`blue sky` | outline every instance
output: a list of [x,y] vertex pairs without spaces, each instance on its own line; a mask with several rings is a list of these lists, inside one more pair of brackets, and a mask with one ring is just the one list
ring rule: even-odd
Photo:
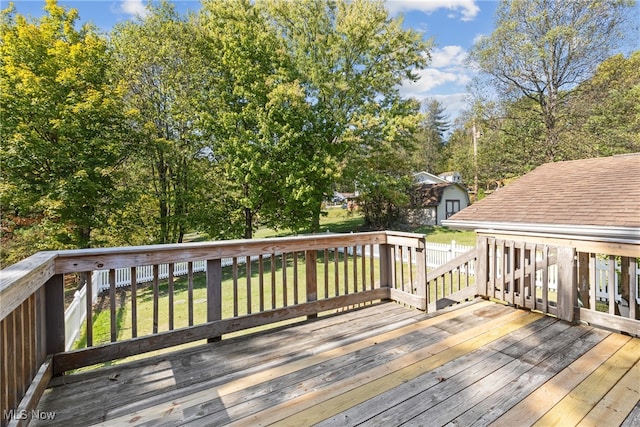
[[[494,15],[497,4],[495,1],[466,0],[387,0],[386,5],[392,15],[403,14],[405,26],[423,32],[425,39],[434,37],[436,46],[432,52],[432,61],[429,67],[421,73],[421,79],[418,83],[402,85],[402,94],[419,99],[435,98],[444,104],[450,119],[454,119],[465,106],[466,87],[473,77],[472,71],[465,66],[465,59],[475,39],[484,34],[491,34],[494,24]],[[78,9],[81,22],[91,21],[104,32],[108,32],[116,23],[145,13],[144,0],[99,0],[71,1],[59,0],[59,4]],[[26,0],[14,0],[18,13],[36,17],[41,15],[44,1]],[[199,1],[174,1],[180,11],[197,10],[200,5]],[[9,1],[0,0],[3,9]]]

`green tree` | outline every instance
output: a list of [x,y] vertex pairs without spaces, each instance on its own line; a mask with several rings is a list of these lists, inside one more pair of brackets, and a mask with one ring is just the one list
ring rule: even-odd
[[603,156],[640,151],[640,83],[640,51],[635,51],[627,57],[620,54],[610,57],[598,66],[596,73],[592,78],[582,83],[569,100],[569,112],[564,136],[571,141],[571,146],[577,151],[576,156],[587,157]]
[[23,16],[14,14],[11,8],[3,11],[0,50],[0,109],[1,119],[0,137],[3,146],[0,156],[2,172],[0,203],[4,220],[9,215],[16,218],[30,217],[38,244],[30,250],[66,247],[87,247],[92,245],[92,231],[106,223],[110,210],[115,208],[119,199],[112,196],[121,171],[120,167],[129,150],[129,134],[126,127],[126,113],[120,102],[118,90],[109,84],[108,65],[112,59],[107,48],[107,41],[88,25],[76,30],[77,11],[59,6],[55,0],[47,0],[44,9],[46,14],[37,20],[29,20]]
[[[287,52],[292,56],[296,75],[310,109],[309,120],[304,126],[303,144],[299,148],[299,158],[303,159],[295,179],[297,183],[297,200],[292,201],[296,209],[290,212],[296,216],[309,219],[312,230],[318,230],[322,201],[331,193],[335,182],[343,180],[362,183],[367,178],[362,164],[394,134],[403,134],[407,124],[403,119],[416,112],[415,103],[401,99],[397,90],[404,79],[417,80],[415,71],[426,66],[431,43],[422,41],[422,34],[402,28],[402,19],[390,19],[382,2],[360,0],[350,1],[307,0],[294,3],[282,0],[265,0],[269,18],[285,42]],[[384,165],[378,170],[382,173],[389,165]]]
[[544,125],[544,152],[546,161],[561,160],[563,156],[559,134],[566,115],[565,105],[569,95],[576,90],[578,84],[592,76],[598,64],[619,48],[633,1],[625,0],[604,1],[596,0],[573,1],[553,0],[504,0],[498,6],[496,28],[491,35],[480,39],[471,52],[470,58],[488,77],[499,93],[511,101],[524,97],[533,101],[531,111],[537,114]]
[[423,101],[422,108],[423,117],[418,127],[416,134],[416,147],[414,154],[417,169],[433,172],[443,172],[443,165],[442,152],[446,141],[445,136],[450,127],[444,105],[435,99],[427,99]]
[[300,154],[301,132],[306,123],[309,112],[300,86],[295,80],[291,62],[283,44],[258,7],[247,0],[227,1],[212,0],[204,3],[198,21],[204,35],[203,51],[206,58],[208,71],[212,76],[209,87],[210,93],[205,102],[207,135],[216,164],[224,176],[228,192],[236,195],[228,206],[234,218],[242,218],[242,236],[250,239],[259,222],[277,228],[283,226],[296,229],[301,217],[288,214],[296,200],[303,200],[298,180],[299,171],[305,160]]
[[[206,217],[205,210],[212,207],[210,198],[202,186],[215,187],[215,177],[202,135],[202,120],[201,107],[202,99],[207,95],[208,69],[198,48],[198,32],[192,18],[179,15],[172,4],[163,1],[156,6],[150,5],[148,15],[138,21],[128,21],[114,27],[111,40],[114,54],[113,71],[124,91],[123,98],[129,110],[136,114],[132,124],[142,138],[141,149],[142,156],[137,159],[147,165],[136,178],[154,196],[157,210],[156,224],[148,224],[154,228],[155,241],[159,243],[181,242],[186,232],[198,227]],[[209,212],[214,218],[215,209]]]

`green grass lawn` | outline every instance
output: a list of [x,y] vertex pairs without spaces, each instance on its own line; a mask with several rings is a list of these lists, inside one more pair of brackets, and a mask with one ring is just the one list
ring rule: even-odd
[[[320,223],[320,232],[336,232],[338,233],[367,231],[364,225],[364,219],[360,212],[350,212],[339,207],[327,209],[327,215],[321,216]],[[449,243],[453,240],[462,245],[475,246],[476,242],[476,235],[474,231],[468,231],[454,230],[447,227],[437,226],[421,226],[415,228],[402,231],[407,231],[426,235],[427,241],[438,243]],[[254,233],[254,238],[281,237],[293,234],[291,230],[275,230],[268,228],[261,228]],[[310,233],[310,230],[302,230],[300,234]]]
[[[358,232],[364,230],[364,219],[359,212],[350,212],[346,209],[338,207],[331,207],[326,210],[326,215],[320,216],[320,232],[333,232],[337,233]],[[270,228],[262,227],[257,230],[254,234],[254,238],[282,237],[294,234],[292,230],[283,229],[281,230],[275,230]],[[307,234],[311,232],[310,230],[302,230],[297,234]]]

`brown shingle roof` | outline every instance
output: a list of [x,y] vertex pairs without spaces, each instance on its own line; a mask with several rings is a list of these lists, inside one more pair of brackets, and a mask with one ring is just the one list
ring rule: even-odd
[[551,163],[545,164],[507,185],[486,198],[462,210],[449,219],[455,221],[524,223],[537,224],[623,227],[640,227],[640,153],[624,155]]
[[453,183],[439,183],[437,184],[422,184],[414,185],[410,192],[411,202],[411,207],[416,208],[432,207],[437,206],[440,204],[445,188],[449,187]]

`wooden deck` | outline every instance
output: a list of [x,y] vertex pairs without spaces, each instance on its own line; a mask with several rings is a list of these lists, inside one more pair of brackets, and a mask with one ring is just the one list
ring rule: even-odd
[[484,301],[480,301],[431,316],[395,303],[384,303],[248,336],[230,339],[164,355],[53,379],[37,410],[56,413],[53,421],[33,421],[30,425],[191,425],[195,426],[244,425],[401,425],[553,425],[640,426],[640,340],[586,326],[574,326],[547,316]]

